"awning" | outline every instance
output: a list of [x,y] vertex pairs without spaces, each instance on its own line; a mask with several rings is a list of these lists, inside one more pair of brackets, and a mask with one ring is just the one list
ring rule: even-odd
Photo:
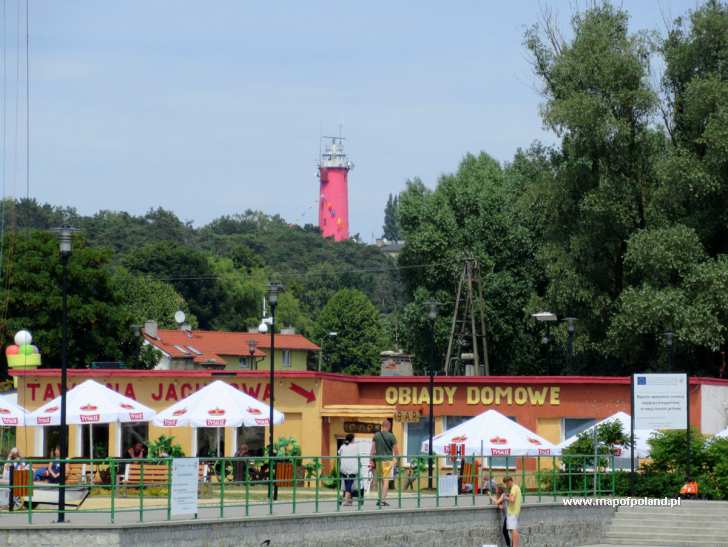
[[345,417],[368,418],[392,418],[395,410],[393,407],[386,405],[327,405],[322,408],[320,412],[320,416],[331,417]]

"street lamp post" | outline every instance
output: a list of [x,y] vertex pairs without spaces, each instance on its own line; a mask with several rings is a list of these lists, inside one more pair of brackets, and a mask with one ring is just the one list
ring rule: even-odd
[[[550,333],[549,326],[551,322],[556,322],[558,319],[555,313],[545,311],[532,314],[532,317],[538,321],[545,323],[545,333],[542,339],[542,343],[545,347],[550,343]],[[547,373],[551,375],[551,363],[549,350],[546,347]]]
[[333,331],[329,332],[322,338],[321,345],[319,352],[318,365],[318,372],[321,372],[322,368],[323,355],[324,351],[324,345],[327,338],[333,338],[337,336],[338,332]]
[[[274,416],[275,394],[275,314],[277,305],[278,295],[284,288],[280,283],[270,282],[267,289],[267,297],[271,310],[270,335],[270,344],[271,348],[270,361],[270,376],[269,380],[270,384],[269,417],[269,448],[268,452],[269,458],[269,470],[270,478],[273,478],[274,437]],[[273,484],[271,479],[269,486],[269,498],[272,493],[274,499],[277,499],[277,485]]]
[[434,380],[436,372],[435,367],[435,323],[438,313],[438,303],[434,301],[430,300],[424,303],[428,307],[427,314],[431,324],[431,350],[429,372],[429,413],[428,434],[429,438],[428,449],[428,489],[433,489],[433,448],[434,426]]
[[578,320],[574,317],[566,317],[564,321],[567,321],[567,328],[568,336],[567,349],[568,355],[570,360],[573,359],[574,348],[573,341],[574,343],[575,327],[575,322]]
[[68,264],[72,250],[72,236],[76,229],[65,225],[55,230],[58,236],[60,256],[62,265],[62,337],[61,360],[61,413],[60,436],[60,477],[58,505],[58,523],[65,523],[65,497],[66,475],[65,462],[68,457],[67,404],[66,398],[67,389],[68,345],[68,308],[67,304],[68,282]]
[[257,346],[257,341],[254,339],[248,339],[248,349],[250,357],[250,370],[254,370],[257,369],[257,364],[255,360],[255,354]]
[[664,332],[664,335],[666,340],[668,361],[668,371],[672,372],[673,368],[673,341],[674,333],[670,331]]

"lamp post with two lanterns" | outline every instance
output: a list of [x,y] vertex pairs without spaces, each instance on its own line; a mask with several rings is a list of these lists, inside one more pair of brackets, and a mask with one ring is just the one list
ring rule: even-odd
[[[269,381],[270,385],[269,416],[269,445],[268,449],[269,465],[269,496],[277,497],[277,489],[273,483],[274,471],[273,465],[274,449],[274,416],[275,394],[275,315],[279,294],[283,289],[283,285],[276,282],[270,282],[267,287],[267,301],[271,308],[270,327],[270,360]],[[259,332],[264,333],[267,329],[264,319],[259,328]]]

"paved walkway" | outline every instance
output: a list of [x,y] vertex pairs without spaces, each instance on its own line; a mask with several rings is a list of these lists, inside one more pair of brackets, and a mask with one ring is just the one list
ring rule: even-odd
[[[354,506],[342,506],[337,504],[335,498],[319,499],[318,512],[315,501],[310,499],[298,499],[294,507],[291,499],[276,501],[272,506],[266,501],[251,502],[246,509],[243,499],[226,498],[225,505],[221,513],[218,501],[210,499],[199,499],[197,520],[239,519],[249,517],[281,517],[299,515],[328,514],[387,511],[402,509],[411,511],[419,508],[454,507],[494,507],[488,496],[476,495],[474,504],[472,495],[445,498],[441,497],[438,502],[434,496],[421,496],[419,503],[416,495],[408,494],[402,496],[401,503],[396,496],[389,499],[390,507],[377,507],[375,495],[365,499],[360,509],[354,501]],[[69,509],[66,515],[66,521],[74,525],[93,526],[108,526],[111,522],[109,511],[108,498],[89,498],[79,510]],[[54,506],[47,506],[32,511],[32,524],[29,524],[28,511],[14,512],[0,512],[0,528],[51,525],[57,520],[57,513]],[[120,498],[115,500],[116,506],[115,523],[120,525],[140,523],[139,499],[133,498]],[[143,523],[167,522],[167,498],[144,498]],[[195,520],[193,516],[175,516],[170,521],[188,521]],[[538,499],[529,497],[524,505],[539,504]],[[543,497],[540,503],[554,503],[553,497]]]

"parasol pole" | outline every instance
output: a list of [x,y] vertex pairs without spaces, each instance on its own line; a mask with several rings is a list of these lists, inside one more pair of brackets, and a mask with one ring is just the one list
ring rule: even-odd
[[94,468],[93,463],[94,453],[93,430],[93,424],[89,423],[89,431],[90,453],[90,457],[91,461],[90,466],[91,478],[91,482],[93,482],[94,476]]

